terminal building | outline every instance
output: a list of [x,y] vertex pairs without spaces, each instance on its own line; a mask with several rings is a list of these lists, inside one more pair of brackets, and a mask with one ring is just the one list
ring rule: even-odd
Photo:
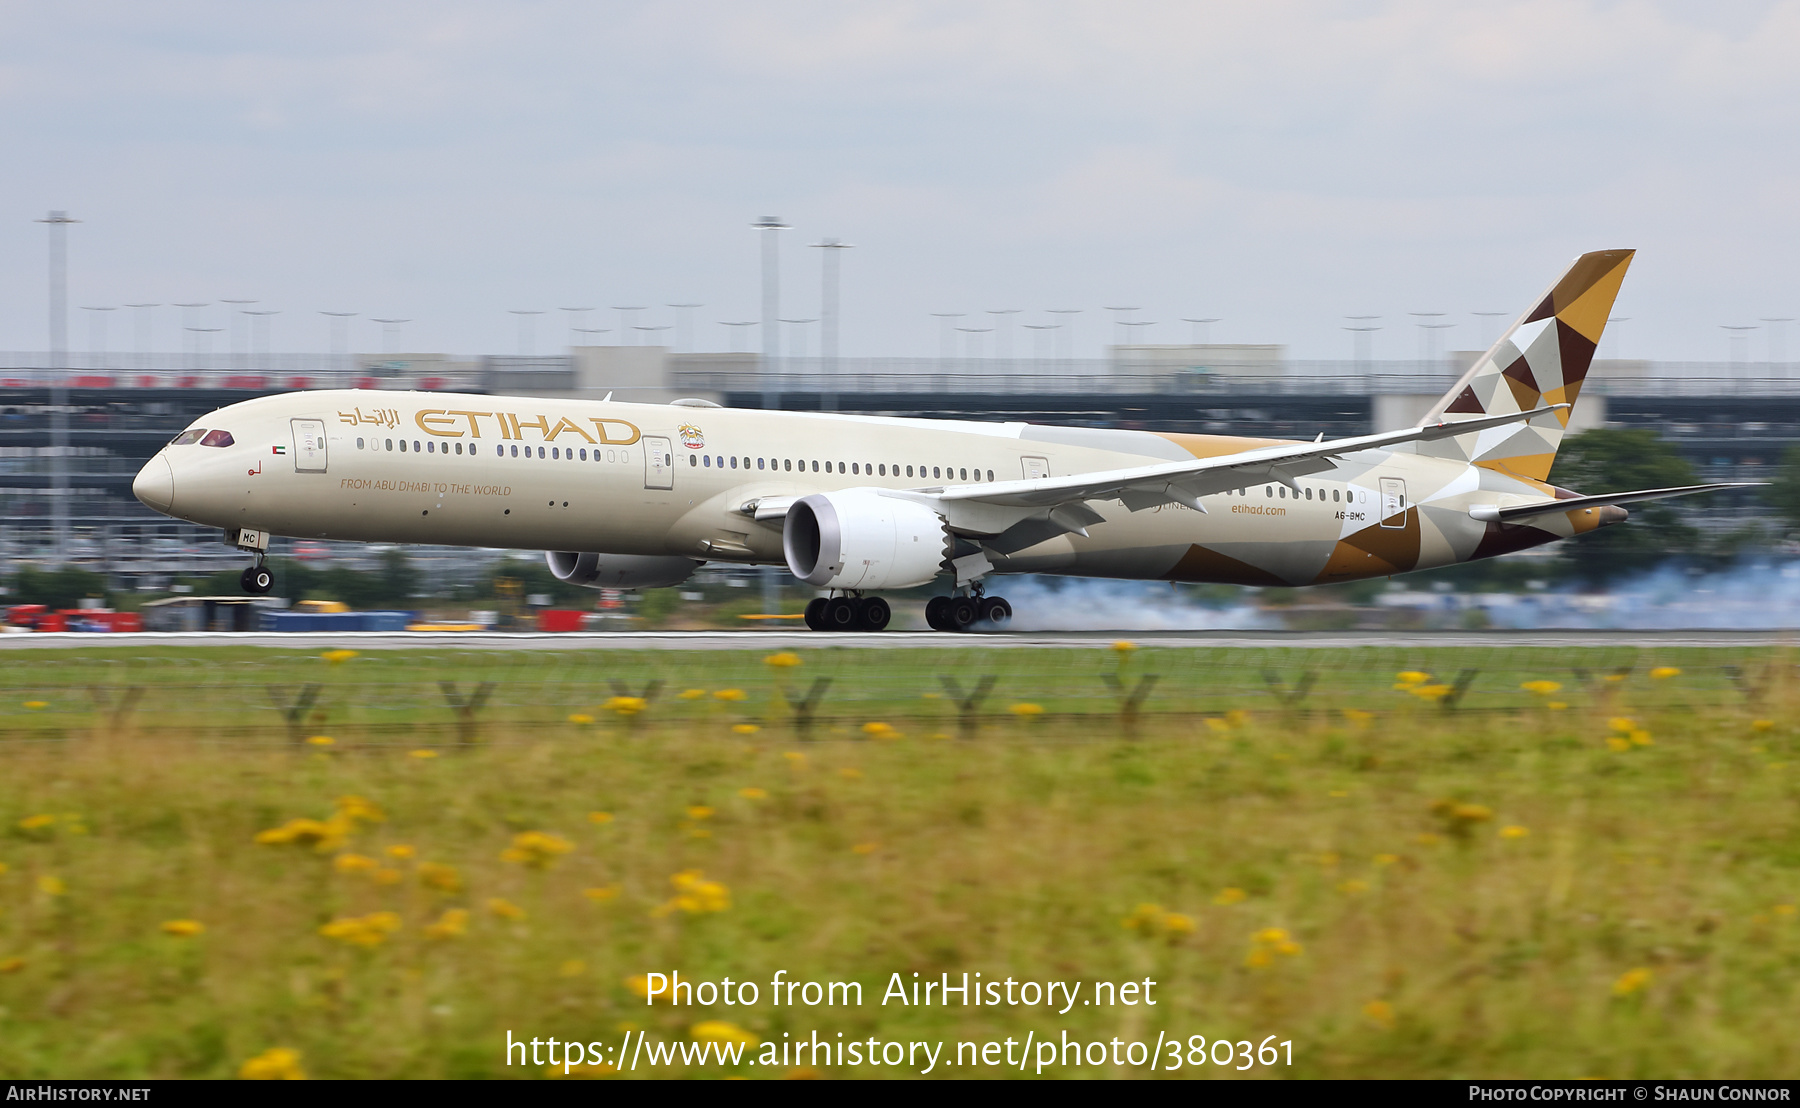
[[[1479,354],[1457,353],[1439,363],[1294,361],[1277,345],[1115,346],[1107,359],[781,359],[769,366],[754,354],[680,354],[661,347],[582,347],[558,356],[461,358],[438,354],[365,356],[259,355],[252,365],[191,355],[115,356],[130,368],[87,367],[51,373],[42,354],[0,354],[0,558],[7,564],[68,562],[108,574],[120,588],[159,587],[173,574],[240,568],[244,559],[211,531],[155,514],[132,498],[130,482],[145,460],[182,428],[216,408],[260,395],[301,389],[348,387],[615,399],[653,404],[694,396],[729,406],[1103,426],[1286,438],[1341,437],[1413,425]],[[1787,447],[1800,443],[1800,377],[1791,363],[1595,362],[1571,425],[1651,428],[1675,443],[1706,481],[1767,480]],[[1761,515],[1752,493],[1735,493],[1692,505],[1720,522]],[[366,558],[357,548],[277,541],[275,555]],[[448,576],[480,572],[482,559],[420,550],[443,559]],[[62,397],[65,444],[57,449],[54,417]],[[58,488],[67,513],[58,527]]]

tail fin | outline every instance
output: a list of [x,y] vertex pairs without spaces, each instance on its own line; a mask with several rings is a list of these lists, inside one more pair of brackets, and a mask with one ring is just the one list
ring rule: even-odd
[[1420,425],[1526,411],[1549,404],[1566,403],[1572,406],[1549,417],[1420,444],[1419,453],[1459,460],[1536,482],[1545,482],[1634,251],[1610,250],[1580,255],[1531,311],[1515,322],[1421,421]]

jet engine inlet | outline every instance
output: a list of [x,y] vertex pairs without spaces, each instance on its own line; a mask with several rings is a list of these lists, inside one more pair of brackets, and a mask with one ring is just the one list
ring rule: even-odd
[[804,582],[819,587],[842,589],[905,588],[927,583],[941,572],[951,543],[944,522],[934,511],[918,503],[866,490],[850,490],[803,496],[788,509],[783,528],[783,550],[790,571]]
[[674,556],[624,555],[546,551],[547,566],[558,580],[585,587],[600,589],[633,589],[667,587],[682,583],[692,575],[701,563],[692,559]]

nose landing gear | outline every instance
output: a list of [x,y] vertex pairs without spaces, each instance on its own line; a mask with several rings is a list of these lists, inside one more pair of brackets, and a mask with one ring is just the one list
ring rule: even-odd
[[817,631],[880,631],[885,629],[891,620],[891,607],[882,597],[837,596],[832,598],[819,597],[810,601],[805,611],[805,622],[810,629]]

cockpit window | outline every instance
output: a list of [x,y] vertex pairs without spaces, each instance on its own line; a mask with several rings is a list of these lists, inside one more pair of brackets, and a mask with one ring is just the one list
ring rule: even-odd
[[234,444],[233,436],[226,430],[211,430],[201,440],[199,445],[211,447],[228,447]]
[[207,432],[203,429],[188,429],[171,441],[170,446],[181,446],[194,444]]

